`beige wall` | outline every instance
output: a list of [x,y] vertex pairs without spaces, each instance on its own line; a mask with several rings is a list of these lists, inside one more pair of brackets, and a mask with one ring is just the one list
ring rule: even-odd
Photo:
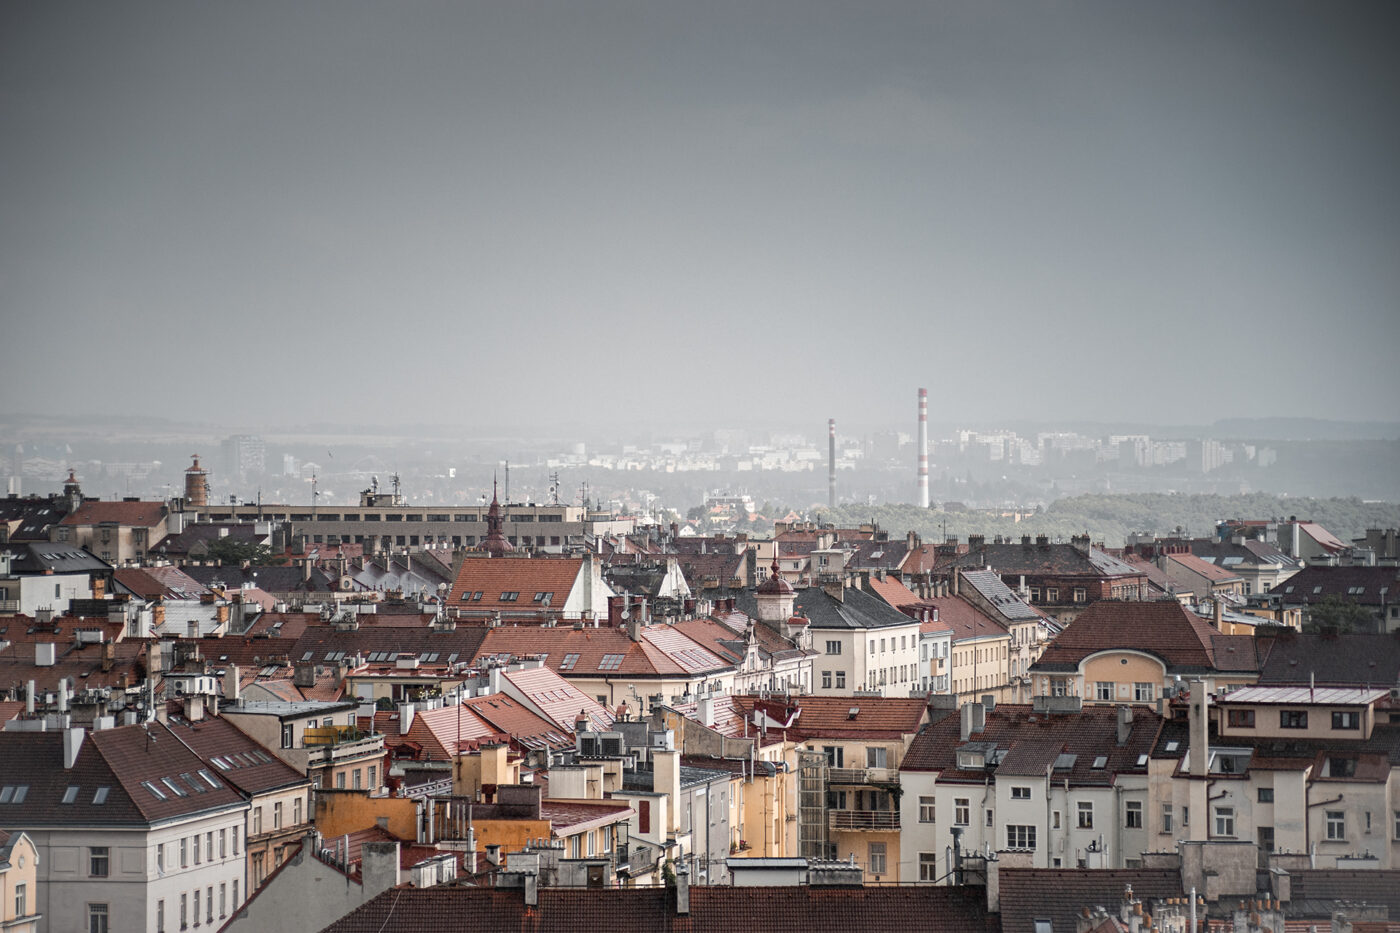
[[[37,919],[21,922],[20,917],[33,917],[40,913],[37,885],[38,869],[38,853],[31,839],[25,834],[15,832],[10,839],[9,867],[0,872],[0,927],[8,933],[36,933],[39,923]],[[24,886],[25,908],[22,913],[17,911],[16,896],[17,886]]]

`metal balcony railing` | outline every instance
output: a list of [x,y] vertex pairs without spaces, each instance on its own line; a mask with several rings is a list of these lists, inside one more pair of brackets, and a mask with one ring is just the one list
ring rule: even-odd
[[829,768],[827,776],[828,784],[886,784],[897,783],[899,779],[898,769],[890,768]]
[[894,810],[886,811],[867,811],[831,810],[829,826],[833,830],[854,830],[881,831],[898,830],[900,826],[899,812]]

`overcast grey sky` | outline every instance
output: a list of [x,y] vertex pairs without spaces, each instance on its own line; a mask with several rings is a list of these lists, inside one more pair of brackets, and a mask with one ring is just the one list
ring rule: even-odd
[[0,374],[0,412],[123,412],[268,424],[322,421],[591,424],[735,423],[768,411],[800,424],[912,420],[916,386],[929,386],[935,420],[1084,419],[1201,423],[1236,415],[1394,419],[1400,323],[1400,4],[1331,2],[743,3],[45,2],[0,5]]

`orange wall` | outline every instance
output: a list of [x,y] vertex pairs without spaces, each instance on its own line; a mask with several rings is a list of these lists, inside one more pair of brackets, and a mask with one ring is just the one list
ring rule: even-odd
[[376,825],[380,817],[387,817],[387,831],[402,839],[417,840],[417,801],[407,798],[385,797],[370,797],[367,791],[331,791],[321,790],[316,793],[316,827],[324,837],[333,837],[370,828]]

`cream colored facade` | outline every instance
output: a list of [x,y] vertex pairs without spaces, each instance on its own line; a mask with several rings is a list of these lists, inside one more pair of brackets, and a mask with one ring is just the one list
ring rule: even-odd
[[977,699],[986,694],[993,694],[999,702],[1015,699],[1010,695],[1013,689],[1011,672],[1012,640],[1009,631],[991,635],[986,635],[952,641],[949,665],[951,689],[959,698],[959,703]]
[[7,933],[37,933],[42,915],[39,910],[39,896],[37,888],[39,857],[38,850],[27,834],[17,831],[11,834],[8,840],[0,844],[0,928]]
[[[1110,704],[1155,704],[1174,683],[1174,678],[1169,677],[1165,663],[1154,655],[1130,649],[1114,648],[1088,655],[1079,663],[1077,671],[1060,673],[1054,672],[1035,674],[1033,686],[1036,696],[1078,696],[1087,705]],[[1257,677],[1250,673],[1223,674],[1213,673],[1206,678],[1207,690],[1213,692],[1253,683]]]

